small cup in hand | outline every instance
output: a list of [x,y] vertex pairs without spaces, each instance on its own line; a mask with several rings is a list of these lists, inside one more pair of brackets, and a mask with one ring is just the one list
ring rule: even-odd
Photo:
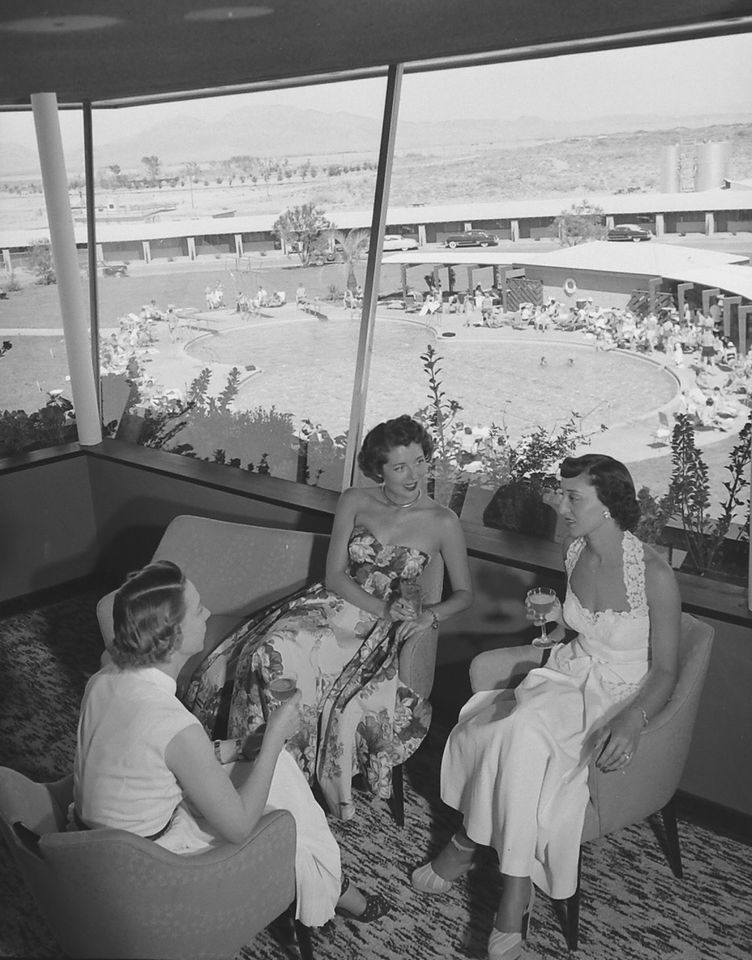
[[270,681],[268,687],[270,698],[273,706],[278,705],[292,698],[296,692],[297,688],[297,677],[288,671],[280,676]]
[[420,585],[415,579],[399,579],[399,594],[401,599],[412,606],[416,618],[421,615],[423,599]]

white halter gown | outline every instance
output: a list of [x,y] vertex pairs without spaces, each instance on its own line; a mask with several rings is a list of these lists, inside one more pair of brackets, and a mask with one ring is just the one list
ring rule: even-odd
[[492,846],[498,854],[500,872],[513,876],[531,876],[537,886],[554,898],[565,899],[575,892],[580,838],[588,799],[587,768],[598,729],[636,693],[648,669],[650,621],[645,589],[645,563],[642,543],[629,532],[623,534],[623,574],[629,610],[592,612],[582,605],[571,587],[571,575],[585,543],[582,537],[571,544],[566,559],[568,586],[563,610],[566,623],[579,634],[571,643],[555,645],[546,666],[532,670],[515,691],[481,691],[463,706],[458,721],[447,742],[442,762],[441,791],[443,801],[463,814],[465,831],[475,843]]

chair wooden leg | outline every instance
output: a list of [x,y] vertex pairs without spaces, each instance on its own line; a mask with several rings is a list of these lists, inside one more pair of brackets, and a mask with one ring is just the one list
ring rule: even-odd
[[680,880],[683,876],[683,871],[676,817],[676,805],[675,796],[662,808],[661,814],[664,826],[667,848],[667,854],[670,866],[675,876]]
[[567,901],[567,926],[566,937],[568,946],[571,951],[577,950],[578,944],[580,902],[581,884],[581,870],[582,852],[580,847],[578,858],[577,877],[577,884],[575,892]]
[[310,934],[310,928],[296,919],[294,922],[294,929],[298,947],[302,960],[314,960],[314,956],[313,951]]
[[402,763],[392,768],[392,795],[388,803],[390,809],[397,825],[401,827],[404,826],[404,799],[403,768]]
[[582,854],[580,849],[577,872],[577,885],[574,894],[566,900],[554,900],[553,905],[561,926],[569,951],[577,950],[578,944],[580,897],[581,861]]

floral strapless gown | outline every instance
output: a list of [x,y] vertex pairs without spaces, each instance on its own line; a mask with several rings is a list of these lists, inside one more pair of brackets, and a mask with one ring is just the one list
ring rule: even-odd
[[[431,706],[398,679],[399,646],[392,621],[381,619],[351,604],[317,582],[251,618],[226,639],[199,666],[183,699],[214,739],[247,736],[262,725],[266,708],[264,689],[276,677],[293,672],[302,695],[302,726],[287,746],[310,781],[316,778],[334,816],[351,816],[351,781],[360,772],[373,795],[387,800],[391,795],[391,767],[404,762],[417,748],[430,728]],[[349,574],[356,583],[373,596],[386,599],[396,591],[399,580],[418,579],[431,557],[411,547],[381,544],[365,527],[356,526],[348,540]]]
[[[579,632],[571,643],[555,645],[546,666],[532,670],[515,691],[480,691],[463,706],[457,725],[449,736],[442,761],[441,798],[450,806],[462,812],[467,833],[477,843],[491,846],[497,851],[501,872],[514,876],[531,876],[535,884],[555,899],[569,898],[576,888],[579,845],[588,799],[588,766],[599,728],[635,695],[648,669],[650,621],[645,586],[643,544],[628,531],[623,538],[623,575],[629,610],[592,612],[583,606],[569,584],[563,609],[567,625]],[[580,538],[570,545],[565,564],[569,580],[585,543]]]

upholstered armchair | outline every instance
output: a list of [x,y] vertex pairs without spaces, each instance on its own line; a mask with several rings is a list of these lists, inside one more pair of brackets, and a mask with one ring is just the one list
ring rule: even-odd
[[[250,837],[241,844],[226,844],[191,857],[182,857],[132,833],[111,829],[65,832],[67,808],[72,798],[72,776],[54,783],[35,783],[10,768],[0,768],[0,830],[26,883],[58,943],[67,955],[78,958],[145,958],[213,960],[231,958],[261,930],[290,907],[295,897],[295,823],[289,811],[276,811],[263,816]],[[313,960],[307,928],[295,922],[302,958]]]
[[[207,625],[207,637],[204,651],[186,664],[184,675],[189,676],[204,656],[249,615],[316,580],[323,580],[329,537],[323,534],[258,526],[195,516],[178,516],[168,525],[152,559],[168,559],[178,564],[188,578],[197,588],[204,604],[212,613]],[[439,630],[430,630],[406,643],[400,654],[399,672],[402,679],[417,693],[428,699],[433,683]],[[432,559],[420,578],[423,596],[428,604],[441,600],[444,570],[441,556]],[[110,593],[99,601],[97,612],[105,646],[112,640],[112,604],[114,594]],[[393,770],[393,796],[390,805],[397,824],[404,825],[402,767]]]
[[[687,614],[682,614],[679,650],[679,674],[673,696],[642,733],[639,749],[623,775],[602,773],[592,761],[589,768],[590,797],[583,828],[582,843],[605,836],[660,811],[663,819],[669,863],[676,877],[681,878],[682,870],[674,798],[687,758],[701,693],[708,666],[713,636],[713,627]],[[526,645],[489,651],[477,656],[469,666],[472,691],[513,688],[529,670],[541,664],[541,649]],[[578,941],[580,887],[580,871],[578,867],[578,887],[572,898],[556,903],[569,948],[576,949]]]

